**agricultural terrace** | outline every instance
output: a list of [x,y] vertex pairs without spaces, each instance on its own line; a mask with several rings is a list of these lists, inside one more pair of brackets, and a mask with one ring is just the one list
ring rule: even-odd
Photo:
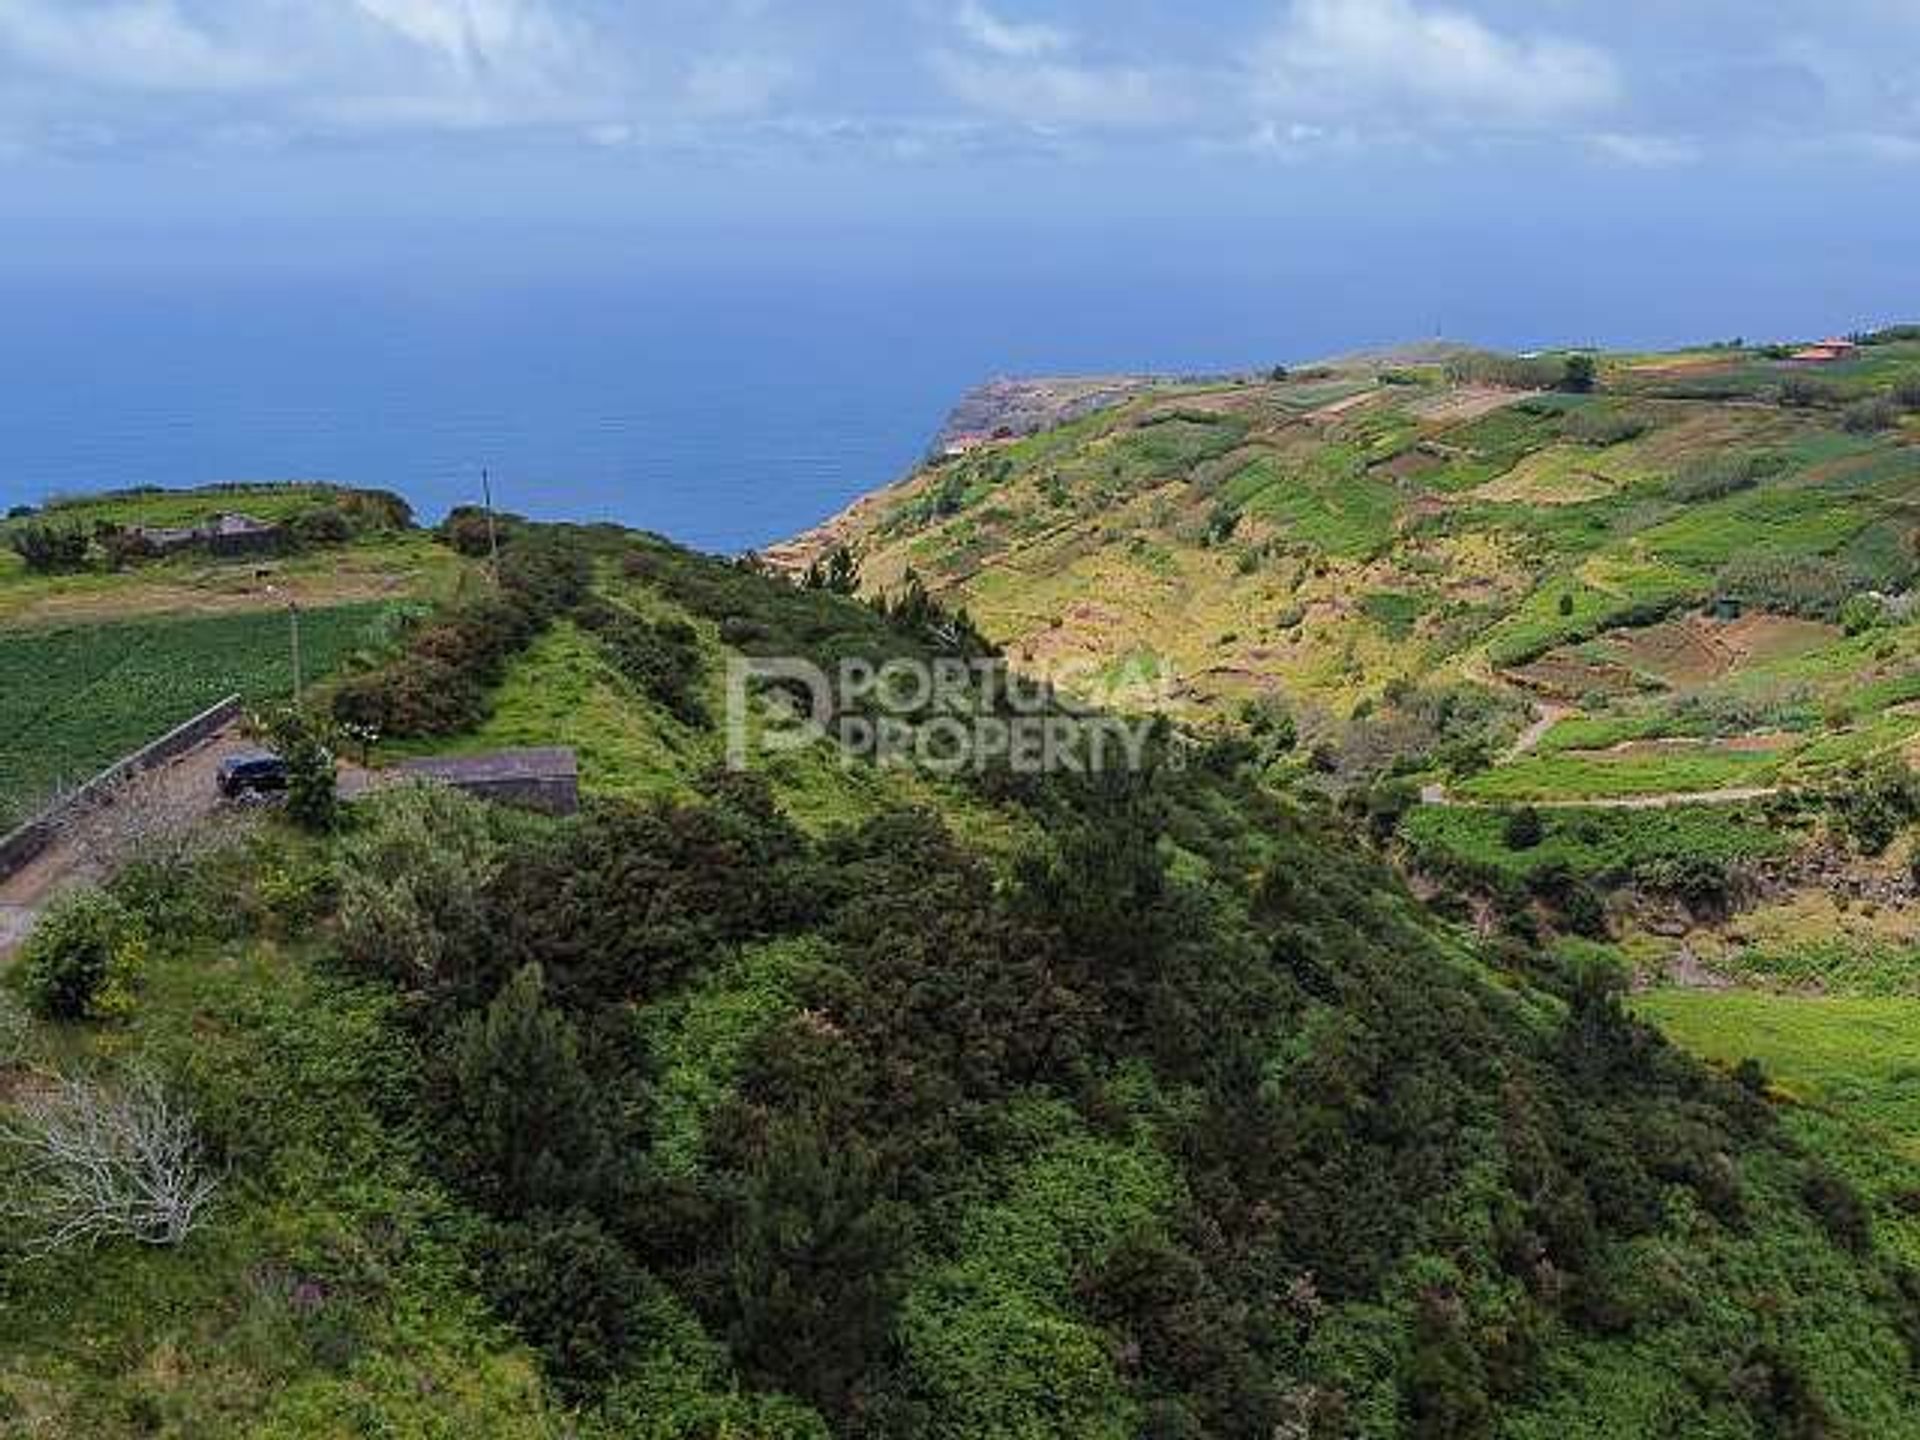
[[1908,596],[1920,571],[1920,343],[1897,331],[1867,338],[1855,359],[1813,368],[1790,362],[1791,347],[1732,345],[1668,355],[1597,356],[1592,390],[1564,388],[1565,357],[1381,356],[1200,390],[1141,395],[1042,435],[932,465],[829,527],[858,552],[867,589],[888,594],[913,574],[959,603],[1022,665],[1082,686],[1148,660],[1178,677],[1167,703],[1202,726],[1230,721],[1249,705],[1289,709],[1301,739],[1349,779],[1422,770],[1462,798],[1501,806],[1530,800],[1613,801],[1803,786],[1843,765],[1920,746],[1920,635]]

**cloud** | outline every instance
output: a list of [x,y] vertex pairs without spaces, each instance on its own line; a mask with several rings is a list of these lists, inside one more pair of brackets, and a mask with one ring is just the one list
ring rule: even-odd
[[118,0],[104,5],[93,0],[0,0],[0,49],[31,70],[98,87],[158,91],[231,91],[269,86],[285,78],[284,70],[264,54],[230,43],[190,21],[172,0]]
[[1255,93],[1268,109],[1319,116],[1344,114],[1452,125],[1530,126],[1605,107],[1620,98],[1622,85],[1614,62],[1606,52],[1586,44],[1550,36],[1510,37],[1464,11],[1417,4],[1415,0],[1296,0],[1284,22],[1256,52]]
[[740,54],[701,57],[687,69],[682,92],[687,107],[694,115],[717,118],[737,118],[764,113],[777,98],[795,82],[798,73],[794,64],[778,56]]
[[1189,113],[1191,108],[1165,74],[1142,65],[1092,62],[1077,58],[1078,42],[1070,32],[1045,24],[1009,22],[995,16],[975,0],[966,0],[953,20],[967,45],[934,49],[928,64],[950,95],[976,110],[1005,121],[1043,129],[1152,127],[1169,123]]
[[433,57],[465,81],[551,82],[576,67],[586,53],[587,40],[580,30],[540,0],[352,0],[359,11]]
[[1613,164],[1640,169],[1667,169],[1684,167],[1698,162],[1702,158],[1698,145],[1685,138],[1655,134],[1600,132],[1587,137],[1589,146],[1598,157]]
[[1073,39],[1068,32],[1046,24],[1012,22],[999,18],[976,0],[965,0],[955,16],[955,22],[964,36],[974,45],[993,54],[1007,58],[1026,59],[1058,53],[1070,48]]
[[950,94],[968,105],[1002,119],[1036,127],[1148,127],[1170,123],[1186,112],[1185,101],[1156,73],[1137,67],[1079,65],[1061,62],[1005,63],[941,50],[933,55],[931,64]]

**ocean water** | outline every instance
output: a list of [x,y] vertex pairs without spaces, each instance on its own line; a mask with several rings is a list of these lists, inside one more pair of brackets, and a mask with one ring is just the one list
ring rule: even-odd
[[1552,245],[1448,247],[1446,264],[1407,265],[1408,236],[1385,231],[1290,248],[1259,234],[1158,236],[1142,228],[1121,245],[1098,233],[1042,240],[886,237],[840,248],[814,240],[801,254],[749,243],[683,244],[669,257],[605,246],[547,254],[532,246],[478,259],[418,244],[406,254],[366,250],[331,263],[322,244],[284,261],[264,242],[231,256],[177,244],[152,264],[112,250],[0,268],[0,506],[114,486],[314,477],[401,491],[427,520],[477,496],[484,465],[503,508],[546,518],[612,518],[715,550],[738,550],[791,535],[910,468],[965,388],[997,374],[1146,370],[1190,373],[1305,359],[1441,330],[1493,345],[1595,340],[1646,343],[1719,336],[1759,317],[1820,330],[1850,317],[1861,296],[1800,294],[1790,315],[1766,265],[1696,276],[1664,269],[1668,256],[1620,250],[1570,284]]

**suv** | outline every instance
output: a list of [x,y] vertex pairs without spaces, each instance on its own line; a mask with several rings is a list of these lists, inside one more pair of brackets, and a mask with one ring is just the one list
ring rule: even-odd
[[222,762],[217,773],[217,785],[222,796],[232,800],[246,795],[282,791],[288,787],[287,763],[279,756],[264,752],[250,752],[233,755]]

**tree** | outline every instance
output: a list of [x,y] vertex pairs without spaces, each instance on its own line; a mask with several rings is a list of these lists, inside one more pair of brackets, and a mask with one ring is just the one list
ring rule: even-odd
[[1541,844],[1544,838],[1544,823],[1539,810],[1530,805],[1523,805],[1509,814],[1506,818],[1503,837],[1507,849],[1514,851],[1530,850]]
[[860,582],[859,565],[852,552],[846,545],[836,547],[824,557],[810,564],[802,579],[803,588],[825,591],[850,597],[858,593]]
[[733,1346],[753,1373],[831,1412],[843,1411],[850,1392],[890,1331],[909,1219],[904,1207],[883,1198],[875,1164],[860,1146],[794,1121],[778,1130],[748,1180],[732,1246]]
[[75,1245],[124,1238],[155,1246],[176,1246],[197,1228],[218,1187],[204,1166],[191,1115],[172,1100],[156,1078],[141,1070],[116,1087],[84,1079],[61,1079],[29,1089],[10,1120],[0,1124],[0,1146],[13,1162],[6,1187],[0,1191],[0,1215],[20,1225],[29,1253],[46,1254]]
[[122,1015],[131,1007],[131,991],[145,955],[145,944],[131,915],[107,891],[87,887],[65,891],[52,902],[29,935],[23,954],[27,996],[36,1010],[50,1018],[69,1021]]
[[1582,394],[1590,392],[1595,388],[1597,373],[1596,362],[1592,356],[1584,353],[1577,353],[1566,356],[1560,388],[1566,392]]
[[440,1118],[440,1156],[451,1177],[494,1213],[509,1217],[571,1208],[597,1188],[606,1154],[597,1089],[581,1060],[579,1036],[566,1016],[546,1004],[543,977],[538,965],[517,971],[483,1012],[466,1016],[454,1029],[434,1067],[433,1089]]
[[333,830],[339,813],[338,784],[334,726],[324,717],[311,715],[295,706],[284,706],[257,718],[256,722],[288,769],[287,813],[299,826],[316,834]]
[[29,571],[38,574],[64,573],[84,569],[89,545],[87,533],[78,526],[59,526],[43,523],[28,523],[13,531],[8,538],[9,545],[22,559]]
[[561,1216],[538,1214],[523,1222],[500,1227],[490,1239],[494,1257],[488,1268],[488,1286],[494,1305],[540,1353],[547,1373],[570,1390],[589,1391],[602,1385],[622,1369],[639,1329],[636,1309],[655,1283],[591,1215],[577,1213]]
[[1575,610],[1575,600],[1571,591],[1565,591],[1560,594],[1557,604],[1558,614],[1564,618],[1571,617]]
[[484,803],[443,785],[422,782],[396,786],[364,804],[364,821],[341,840],[338,853],[340,938],[343,954],[356,965],[379,974],[428,999],[479,1003],[492,988],[487,893],[501,870],[502,851],[493,829],[493,814]]

